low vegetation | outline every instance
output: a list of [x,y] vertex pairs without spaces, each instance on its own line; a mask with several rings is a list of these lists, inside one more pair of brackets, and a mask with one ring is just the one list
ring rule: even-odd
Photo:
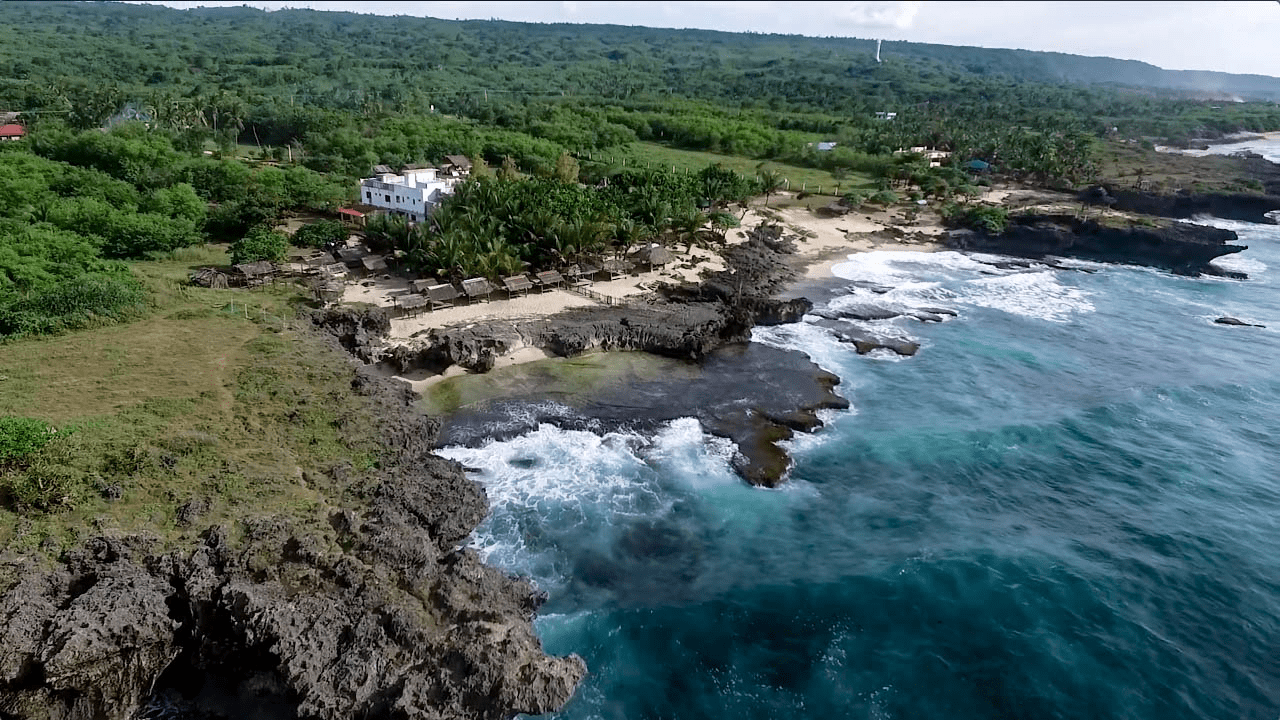
[[239,519],[278,516],[303,524],[319,522],[328,503],[358,495],[379,463],[378,435],[369,400],[351,392],[352,372],[342,353],[291,329],[304,297],[284,286],[253,292],[187,287],[184,274],[195,264],[227,262],[225,247],[195,248],[133,266],[156,305],[148,321],[94,328],[56,336],[11,340],[0,357],[0,553],[19,551],[55,555],[93,533],[144,532],[168,544],[179,543],[210,523],[226,522],[234,529]]

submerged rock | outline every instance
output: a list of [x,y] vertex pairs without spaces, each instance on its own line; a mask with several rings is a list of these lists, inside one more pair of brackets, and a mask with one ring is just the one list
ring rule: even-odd
[[1218,324],[1234,326],[1239,326],[1265,328],[1265,325],[1251,323],[1229,316],[1224,316],[1215,319],[1214,322]]

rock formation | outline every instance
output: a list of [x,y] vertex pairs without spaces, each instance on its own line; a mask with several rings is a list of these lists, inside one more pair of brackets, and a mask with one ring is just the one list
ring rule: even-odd
[[[439,422],[415,413],[407,385],[354,368],[352,389],[373,399],[381,409],[379,430],[389,458],[373,484],[352,489],[349,506],[329,508],[320,529],[294,527],[281,519],[247,523],[241,538],[221,526],[208,527],[198,548],[162,551],[152,540],[136,537],[98,537],[68,556],[63,566],[41,571],[32,568],[0,596],[0,717],[60,720],[126,720],[143,708],[166,702],[175,716],[226,717],[237,698],[249,698],[254,713],[271,706],[283,708],[284,717],[348,720],[352,718],[501,718],[554,711],[567,701],[586,670],[581,658],[545,656],[530,623],[544,596],[526,581],[508,577],[460,545],[487,513],[486,493],[456,463],[432,455]],[[377,313],[320,322],[356,353]]]
[[1051,255],[1074,257],[1098,261],[1147,265],[1186,275],[1218,272],[1208,264],[1215,258],[1245,250],[1246,246],[1229,244],[1238,238],[1232,230],[1176,222],[1158,226],[1137,225],[1117,227],[1063,215],[1024,215],[1010,217],[1007,228],[998,234],[969,230],[952,231],[947,236],[947,243],[953,248],[1036,258]]

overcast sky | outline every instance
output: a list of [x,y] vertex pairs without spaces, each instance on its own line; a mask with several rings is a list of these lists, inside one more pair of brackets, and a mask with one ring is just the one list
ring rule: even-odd
[[894,39],[944,44],[1033,49],[1141,60],[1169,69],[1196,69],[1280,76],[1280,2],[1269,0],[1226,2],[787,2],[695,2],[493,2],[394,2],[382,1],[354,2],[303,0],[268,2],[247,0],[182,2],[169,0],[159,3],[173,7],[248,5],[265,9],[289,7],[394,15],[427,16],[446,19],[502,19],[519,21],[599,23],[809,35]]

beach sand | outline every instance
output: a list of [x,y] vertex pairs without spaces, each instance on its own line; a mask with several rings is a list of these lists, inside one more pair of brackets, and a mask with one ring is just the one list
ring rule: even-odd
[[[941,249],[945,230],[935,210],[921,205],[909,221],[901,208],[874,210],[865,209],[837,217],[823,217],[804,207],[788,206],[793,197],[783,193],[773,196],[770,208],[758,202],[743,216],[739,230],[730,230],[725,241],[730,244],[745,242],[745,231],[765,220],[782,223],[787,232],[799,236],[791,262],[803,283],[832,278],[831,267],[846,260],[850,254],[882,250],[929,252]],[[522,321],[547,317],[572,308],[600,305],[599,301],[563,288],[508,298],[505,292],[495,290],[490,300],[470,303],[463,300],[453,307],[392,319],[389,340],[405,340],[431,329],[498,321]],[[671,249],[675,260],[664,267],[593,284],[590,290],[619,299],[648,293],[657,282],[697,281],[704,272],[724,269],[724,263],[714,249],[695,248],[687,254],[682,246]],[[408,280],[393,274],[349,282],[341,302],[393,307],[396,296],[412,293]],[[497,359],[499,368],[550,358],[549,354],[538,348],[523,346]],[[419,392],[433,384],[468,373],[455,365],[443,374],[430,376],[415,374],[403,377]],[[1010,190],[989,190],[981,200],[1000,204],[1011,194]]]

